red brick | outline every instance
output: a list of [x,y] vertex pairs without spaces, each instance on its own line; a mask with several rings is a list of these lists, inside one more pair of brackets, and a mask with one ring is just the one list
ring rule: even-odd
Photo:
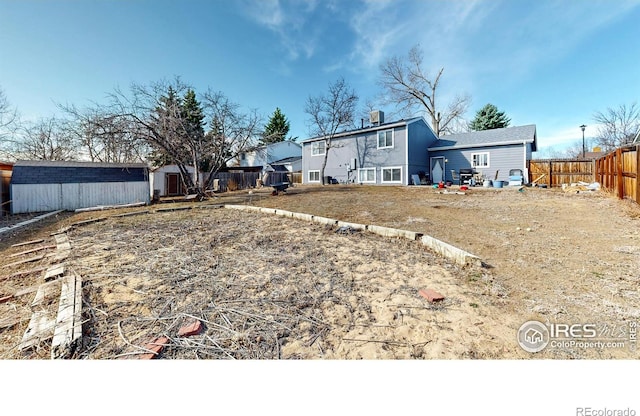
[[203,328],[202,322],[198,320],[192,320],[185,325],[179,329],[178,335],[183,337],[187,337],[199,334]]
[[425,298],[430,302],[438,302],[444,300],[445,298],[443,295],[436,291],[432,289],[421,289],[420,291],[419,289],[419,294]]
[[167,337],[160,337],[145,346],[146,349],[154,352],[140,355],[138,359],[152,359],[161,353],[165,346],[167,346],[169,341]]

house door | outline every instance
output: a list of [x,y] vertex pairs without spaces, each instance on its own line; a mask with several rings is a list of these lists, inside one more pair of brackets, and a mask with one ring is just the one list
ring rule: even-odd
[[435,183],[443,182],[445,178],[444,174],[445,170],[445,161],[444,157],[434,157],[430,159],[431,173],[431,177],[432,183],[437,184]]
[[165,177],[166,183],[166,188],[165,186],[167,196],[172,196],[179,195],[180,185],[180,179],[179,174],[175,173],[166,173]]

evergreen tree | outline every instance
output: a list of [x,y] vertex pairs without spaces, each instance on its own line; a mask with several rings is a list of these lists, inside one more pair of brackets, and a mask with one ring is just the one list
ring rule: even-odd
[[280,109],[276,107],[276,109],[270,118],[266,126],[261,139],[261,144],[270,144],[284,141],[290,129],[290,123]]
[[469,125],[470,130],[480,131],[508,127],[511,120],[506,116],[504,112],[498,111],[498,108],[492,104],[487,104],[477,112],[473,121]]

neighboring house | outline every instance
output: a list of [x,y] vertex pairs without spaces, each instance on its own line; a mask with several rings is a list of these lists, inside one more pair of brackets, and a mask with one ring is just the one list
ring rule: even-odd
[[129,164],[77,162],[31,161],[19,161],[14,164],[10,188],[12,204],[12,214],[44,211],[67,210],[105,205],[117,205],[142,202],[149,203],[150,199],[148,167],[144,164]]
[[[152,169],[150,173],[150,180],[152,195],[155,198],[160,197],[187,195],[187,190],[184,188],[183,183],[178,165],[167,165],[161,167]],[[193,178],[194,169],[193,167],[186,167],[189,173]],[[200,175],[200,187],[203,183],[205,174],[201,172]]]
[[278,170],[277,166],[281,166],[285,168],[289,172],[302,172],[302,156],[300,155],[295,157],[290,157],[274,161],[269,164],[273,170]]
[[9,162],[4,162],[0,161],[0,213],[10,212],[10,183],[13,166],[13,163]]
[[278,161],[282,161],[284,159],[302,157],[302,146],[298,143],[291,141],[283,141],[259,147],[255,150],[241,153],[240,152],[238,166],[242,168],[251,168],[245,170],[250,170],[257,171],[261,170],[266,166]]
[[462,169],[473,169],[487,178],[493,180],[498,171],[498,180],[508,181],[510,171],[514,169],[521,169],[524,179],[528,178],[527,166],[532,157],[532,152],[536,151],[537,144],[536,129],[535,125],[520,126],[450,135],[444,136],[428,147],[431,180],[435,183],[441,181],[453,181],[451,170],[458,172]]
[[[324,173],[324,177],[330,177],[342,183],[350,183],[404,185],[411,183],[411,175],[429,171],[429,161],[427,148],[437,141],[437,137],[423,118],[419,117],[387,123],[384,122],[384,113],[380,111],[371,112],[370,121],[372,125],[355,130],[338,133],[333,137],[331,147],[328,151],[327,162]],[[322,183],[320,172],[326,150],[324,137],[317,137],[302,141],[303,184]]]

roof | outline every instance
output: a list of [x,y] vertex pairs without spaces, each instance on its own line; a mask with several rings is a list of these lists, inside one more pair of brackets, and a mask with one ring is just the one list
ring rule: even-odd
[[528,143],[532,143],[532,151],[536,151],[536,127],[533,123],[532,125],[519,126],[495,129],[448,135],[441,138],[428,148],[429,151],[438,150],[445,150],[461,148],[481,147],[502,145]]
[[73,162],[31,161],[17,161],[14,166],[11,181],[12,185],[37,184],[93,183],[116,182],[148,182],[148,168],[146,164],[113,164],[107,163]]
[[272,162],[271,165],[276,164],[281,164],[292,163],[298,161],[302,159],[302,156],[297,156],[293,157],[289,157]]
[[[403,119],[374,126],[369,126],[362,128],[351,130],[344,131],[336,133],[333,137],[334,138],[344,137],[354,135],[376,131],[390,128],[404,126],[419,121],[424,121],[424,117],[416,117],[408,119]],[[319,136],[311,138],[302,141],[301,143],[307,143],[320,140],[322,140],[327,136]],[[428,125],[425,120],[425,124]]]
[[95,168],[146,168],[149,166],[144,163],[104,163],[98,162],[76,161],[58,161],[36,160],[22,160],[15,162],[14,167],[23,166],[36,166],[59,167],[72,167]]

